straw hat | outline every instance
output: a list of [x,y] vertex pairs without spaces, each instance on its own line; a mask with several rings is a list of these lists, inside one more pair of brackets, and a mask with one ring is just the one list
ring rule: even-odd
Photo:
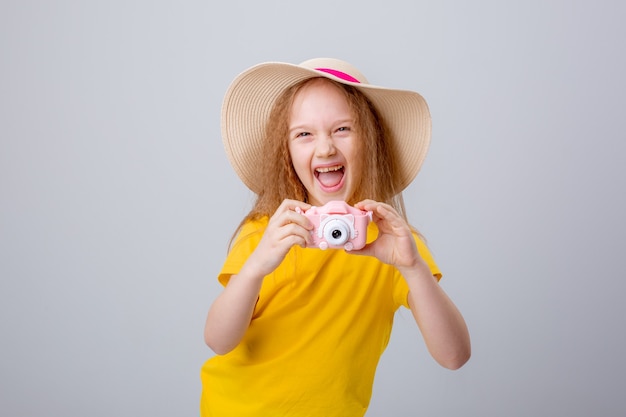
[[302,63],[298,65],[278,62],[261,63],[246,70],[236,77],[227,90],[222,106],[221,123],[222,137],[226,153],[233,168],[247,187],[257,194],[261,191],[258,170],[266,124],[275,101],[286,88],[306,79],[316,77],[325,77],[357,88],[369,98],[387,124],[392,136],[393,149],[400,172],[399,181],[396,188],[399,192],[408,186],[416,176],[424,160],[430,143],[431,133],[431,120],[427,103],[421,95],[411,91],[392,89],[371,85],[359,71],[347,62],[330,58],[316,58]]

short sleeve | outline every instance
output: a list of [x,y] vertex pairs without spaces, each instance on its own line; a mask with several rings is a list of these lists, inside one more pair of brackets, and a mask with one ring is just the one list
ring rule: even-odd
[[255,249],[259,243],[262,237],[267,224],[268,219],[264,218],[257,221],[249,221],[244,224],[234,241],[218,276],[218,281],[225,287],[231,276],[239,273],[244,264],[250,255]]
[[[428,265],[433,276],[439,281],[442,276],[441,272],[425,242],[421,238],[418,234],[413,233],[414,238],[420,255]],[[408,296],[409,290],[408,285],[399,272],[396,272],[394,279],[395,280],[394,287],[394,300],[397,306],[403,305],[404,307],[409,308],[408,301]]]
[[416,241],[419,254],[425,261],[428,265],[430,269],[432,274],[436,277],[438,281],[442,278],[442,274],[432,255],[425,242],[418,235],[414,233],[414,237]]

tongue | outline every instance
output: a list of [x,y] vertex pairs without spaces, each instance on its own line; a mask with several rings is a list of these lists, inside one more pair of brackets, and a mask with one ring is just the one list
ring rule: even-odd
[[340,170],[332,171],[318,174],[318,179],[321,184],[326,187],[332,187],[339,184],[343,176],[343,172]]

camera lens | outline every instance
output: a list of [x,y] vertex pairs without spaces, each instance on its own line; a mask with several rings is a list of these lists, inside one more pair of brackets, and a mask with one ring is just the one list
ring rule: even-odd
[[348,223],[344,220],[339,217],[338,218],[334,218],[327,221],[323,228],[323,236],[330,246],[339,247],[346,243],[350,236],[350,227]]

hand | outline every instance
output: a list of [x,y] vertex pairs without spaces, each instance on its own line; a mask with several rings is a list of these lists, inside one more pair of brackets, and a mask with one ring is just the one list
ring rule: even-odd
[[294,200],[284,200],[269,220],[268,225],[257,247],[248,259],[247,264],[253,265],[256,270],[264,276],[274,271],[282,261],[290,249],[295,245],[306,247],[307,243],[311,243],[310,231],[313,227],[308,218],[296,210],[306,211],[311,207],[309,204]]
[[354,250],[349,253],[371,255],[386,263],[394,265],[403,276],[409,287],[408,304],[426,343],[427,348],[435,360],[443,366],[450,369],[459,369],[471,356],[471,344],[466,324],[458,309],[433,277],[427,264],[419,254],[411,229],[405,220],[389,205],[370,200],[366,200],[354,205],[359,209],[372,211],[374,222],[378,225],[379,233],[377,239],[360,250]]
[[370,243],[360,250],[355,250],[350,253],[374,256],[382,262],[393,265],[399,269],[412,268],[424,263],[418,252],[416,244],[411,229],[407,223],[397,212],[394,208],[387,204],[374,201],[375,200],[365,200],[356,204],[355,207],[362,210],[371,211],[373,220],[377,225],[379,230],[379,234],[376,240]]

